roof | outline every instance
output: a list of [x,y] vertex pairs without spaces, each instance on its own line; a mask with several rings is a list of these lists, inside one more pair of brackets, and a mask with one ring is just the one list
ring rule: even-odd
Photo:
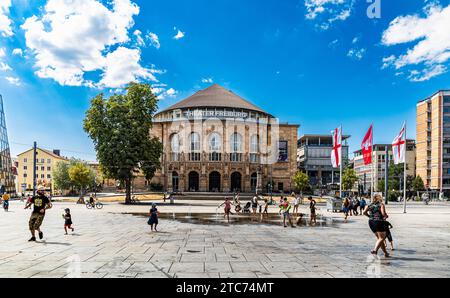
[[449,95],[445,93],[450,93],[450,89],[442,89],[440,90],[439,90],[434,93],[430,96],[424,99],[419,101],[418,104],[419,105],[431,99],[437,95],[440,94]]
[[[37,147],[37,149],[42,151],[50,155],[55,158],[67,160],[68,159],[61,156],[57,155],[51,151]],[[32,148],[30,149],[29,149],[23,152],[18,154],[18,156],[19,156],[28,152],[34,149]]]
[[201,108],[211,108],[216,107],[227,108],[242,109],[255,111],[263,113],[268,114],[268,113],[251,103],[230,91],[217,84],[215,84],[205,89],[201,90],[197,92],[191,96],[179,102],[160,112],[164,112],[178,109]]

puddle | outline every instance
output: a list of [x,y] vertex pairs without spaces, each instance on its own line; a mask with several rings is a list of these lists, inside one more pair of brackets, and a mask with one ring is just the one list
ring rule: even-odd
[[[283,216],[276,214],[271,214],[262,216],[259,214],[255,215],[241,214],[235,214],[230,216],[230,220],[229,222],[224,218],[223,214],[199,213],[162,213],[158,216],[160,220],[173,220],[184,223],[207,225],[245,225],[252,224],[273,225],[282,226],[283,222]],[[339,223],[332,218],[318,216],[316,225],[309,225],[309,218],[305,215],[299,222],[297,216],[292,216],[292,219],[295,226],[316,228],[325,227],[336,227]],[[148,213],[121,213],[124,214],[128,214],[136,216],[148,218]]]

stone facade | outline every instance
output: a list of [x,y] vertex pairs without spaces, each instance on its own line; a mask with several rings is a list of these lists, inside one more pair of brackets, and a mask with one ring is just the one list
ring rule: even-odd
[[[192,105],[175,109],[170,108],[156,115],[154,125],[151,131],[151,136],[159,138],[163,145],[162,168],[156,174],[151,182],[161,184],[166,191],[191,192],[270,192],[270,182],[272,177],[274,192],[280,191],[287,192],[291,191],[292,185],[291,179],[297,170],[296,158],[298,125],[280,124],[277,119],[257,108],[253,110],[248,108],[249,102],[244,102],[240,107],[240,98],[216,85],[207,89],[208,95],[217,101],[217,106],[202,107],[192,100]],[[223,92],[228,96],[233,96],[235,101],[232,107],[220,99]],[[135,184],[139,185],[143,182],[137,180]]]

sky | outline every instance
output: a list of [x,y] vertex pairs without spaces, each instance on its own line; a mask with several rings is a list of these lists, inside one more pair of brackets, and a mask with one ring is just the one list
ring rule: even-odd
[[82,122],[91,98],[100,93],[108,96],[121,91],[130,81],[149,82],[160,99],[159,107],[163,109],[214,83],[224,86],[286,122],[300,124],[299,134],[326,134],[342,124],[344,133],[352,136],[349,142],[351,151],[357,150],[369,126],[373,123],[375,143],[391,143],[406,120],[408,138],[415,138],[415,104],[441,89],[450,89],[450,1],[398,0],[166,0],[0,0],[0,93],[3,98],[12,156],[30,148],[35,140],[41,148],[62,150],[62,155],[96,160],[92,143],[82,128]]

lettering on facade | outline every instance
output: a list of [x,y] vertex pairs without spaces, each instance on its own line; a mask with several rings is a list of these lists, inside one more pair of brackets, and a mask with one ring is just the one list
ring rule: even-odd
[[218,111],[200,110],[197,110],[193,111],[187,111],[183,112],[185,118],[189,119],[208,118],[239,118],[244,119],[248,118],[248,113],[244,112],[230,111]]

